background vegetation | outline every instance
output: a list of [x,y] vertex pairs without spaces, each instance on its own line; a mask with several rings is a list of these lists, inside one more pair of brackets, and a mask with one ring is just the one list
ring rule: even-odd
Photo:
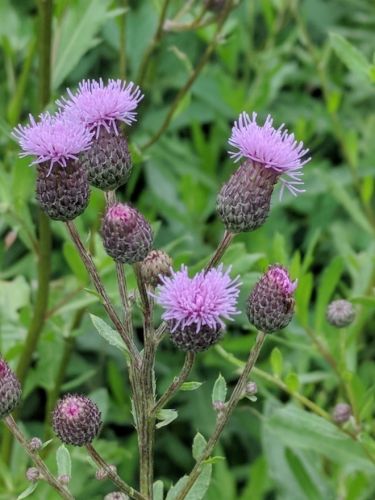
[[[50,107],[67,86],[74,87],[81,78],[119,77],[139,83],[145,94],[137,124],[129,131],[135,167],[130,181],[119,193],[137,206],[154,224],[157,235],[155,244],[172,254],[176,269],[182,262],[199,269],[220,240],[224,228],[215,215],[215,194],[235,168],[227,156],[227,142],[233,122],[241,111],[257,111],[263,119],[270,112],[278,125],[283,122],[311,149],[312,161],[305,169],[306,192],[295,199],[287,194],[281,202],[275,195],[269,221],[258,231],[238,236],[223,260],[243,276],[242,308],[248,291],[268,263],[277,262],[287,265],[298,282],[296,318],[286,330],[269,338],[254,376],[259,388],[258,401],[242,403],[227,427],[217,454],[225,458],[215,465],[207,500],[308,499],[370,499],[375,497],[374,343],[375,225],[374,205],[375,145],[374,51],[375,7],[372,0],[241,0],[225,20],[218,14],[202,13],[202,2],[181,0],[54,0]],[[28,112],[39,113],[43,101],[38,40],[45,35],[37,16],[37,4],[31,0],[1,0],[0,5],[0,320],[0,351],[24,381],[23,402],[18,415],[27,434],[50,438],[50,412],[58,395],[70,391],[84,392],[98,402],[106,422],[97,447],[130,483],[136,484],[137,448],[130,409],[129,385],[120,354],[96,333],[88,313],[103,316],[103,310],[89,285],[88,277],[61,224],[40,220],[34,198],[35,172],[19,154],[10,134],[12,127],[26,118]],[[216,416],[211,406],[211,390],[220,371],[230,385],[253,343],[254,333],[243,313],[218,347],[200,355],[190,379],[204,383],[195,392],[182,392],[173,403],[180,417],[158,431],[156,449],[156,476],[168,487],[192,467],[191,440],[197,431],[208,437]],[[0,499],[14,499],[28,486],[24,475],[28,464],[24,451],[14,444],[1,426]],[[104,206],[103,193],[93,190],[89,209],[78,221],[113,298],[117,295],[112,259],[104,254],[98,231]],[[73,470],[71,488],[78,499],[99,499],[113,489],[108,482],[93,481],[94,470],[82,449],[71,449]],[[325,320],[325,308],[331,298],[350,298],[359,310],[354,324],[344,331],[334,330]],[[165,339],[157,361],[158,385],[164,389],[180,368],[184,357]],[[330,422],[330,411],[341,400],[351,403],[354,417],[342,430]],[[42,484],[30,498],[54,500],[56,494]],[[45,450],[48,463],[54,466],[57,438]],[[176,21],[176,15],[186,4],[190,9]]]

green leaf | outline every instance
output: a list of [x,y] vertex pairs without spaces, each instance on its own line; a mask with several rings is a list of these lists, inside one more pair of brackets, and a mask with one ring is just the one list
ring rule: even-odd
[[154,500],[163,500],[164,486],[162,481],[161,480],[157,480],[159,481],[154,482],[153,487],[153,496]]
[[309,308],[313,287],[313,275],[310,273],[304,275],[299,279],[297,288],[295,293],[297,306],[296,309],[296,315],[302,326],[307,327],[309,323]]
[[298,390],[300,386],[299,378],[297,374],[293,372],[291,372],[286,376],[284,381],[290,391],[294,392],[298,391]]
[[81,0],[71,4],[61,24],[60,29],[55,30],[56,34],[54,42],[56,56],[51,66],[53,71],[52,76],[52,88],[55,89],[61,84],[78,63],[84,54],[97,43],[96,35],[101,25],[106,21],[108,8],[110,3],[109,0]]
[[21,500],[28,497],[29,496],[35,491],[39,483],[37,482],[33,483],[31,483],[17,498],[17,500]]
[[[187,495],[186,494],[185,500],[200,500],[204,499],[206,493],[210,483],[212,472],[212,465],[207,464],[203,466],[202,471]],[[166,500],[176,500],[186,484],[189,476],[183,476],[169,491]]]
[[56,458],[58,471],[58,475],[66,475],[71,476],[71,461],[70,454],[68,450],[65,446],[66,445],[62,445],[57,449],[56,454]]
[[193,456],[196,461],[198,461],[203,452],[205,447],[207,443],[206,439],[198,432],[195,436],[193,441],[192,452]]
[[178,417],[178,413],[176,410],[170,409],[162,409],[161,411],[160,409],[156,416],[160,421],[160,422],[156,424],[156,428],[159,429],[163,427],[168,425]]
[[185,382],[181,385],[180,390],[185,391],[193,391],[197,389],[203,384],[202,382],[192,381],[190,382]]
[[123,352],[127,353],[126,347],[121,337],[118,332],[113,329],[104,321],[100,318],[92,314],[90,314],[91,321],[98,332],[109,344],[115,347]]
[[270,359],[272,370],[274,374],[275,375],[279,377],[281,374],[283,370],[283,359],[281,351],[276,347],[272,350]]
[[359,443],[353,440],[339,429],[332,423],[318,416],[290,405],[289,406],[276,410],[265,422],[266,428],[266,432],[276,435],[278,439],[291,449],[305,449],[312,450],[320,454],[325,456],[336,463],[340,463],[344,465],[350,464],[352,469],[362,470],[375,474],[375,465],[370,461],[365,452]]
[[222,461],[226,460],[226,458],[222,456],[212,456],[214,457],[210,457],[202,462],[202,463],[207,464],[215,464]]
[[370,65],[367,59],[363,53],[358,50],[358,49],[342,36],[336,33],[330,33],[330,42],[332,47],[336,54],[347,67],[351,71],[357,74],[360,74],[368,76],[370,69]]
[[215,382],[212,393],[212,403],[215,403],[216,401],[225,402],[225,400],[227,392],[227,385],[224,377],[220,374]]

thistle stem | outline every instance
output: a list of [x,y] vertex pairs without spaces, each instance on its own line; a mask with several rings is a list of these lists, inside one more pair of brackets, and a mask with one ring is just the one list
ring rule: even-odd
[[67,488],[60,483],[52,474],[44,462],[39,456],[38,454],[30,450],[27,439],[23,434],[12,416],[8,414],[8,416],[4,418],[4,422],[7,427],[12,434],[17,440],[25,450],[41,474],[44,480],[53,488],[57,491],[62,498],[70,500],[74,500],[73,495],[69,492]]
[[168,402],[172,398],[173,398],[180,388],[182,384],[186,381],[190,373],[194,363],[196,355],[192,352],[188,352],[186,355],[184,364],[179,375],[175,378],[165,392],[156,403],[152,411],[152,413],[156,415],[158,411],[162,409]]
[[119,291],[120,295],[123,309],[124,317],[124,322],[127,333],[131,339],[133,337],[133,326],[131,314],[131,308],[128,295],[125,272],[123,264],[116,262],[116,269]]
[[218,414],[216,426],[212,435],[208,441],[196,464],[189,475],[186,483],[179,495],[177,496],[177,500],[183,500],[187,495],[197,479],[201,471],[205,461],[209,458],[214,449],[225,426],[238,403],[243,395],[248,379],[249,375],[257,360],[261,349],[264,343],[266,336],[265,332],[258,332],[255,343],[250,353],[241,375],[234,389],[228,402],[226,403],[225,408],[222,412]]
[[120,477],[110,466],[95,449],[91,444],[86,445],[86,449],[91,457],[98,467],[104,469],[113,483],[123,492],[130,496],[132,498],[136,500],[146,500],[146,498],[136,490],[123,481]]
[[209,271],[211,268],[216,266],[219,262],[232,241],[235,235],[229,231],[225,230],[223,237],[217,248],[215,252],[208,263],[205,268],[205,272]]
[[95,288],[102,300],[105,310],[121,336],[133,360],[139,363],[140,361],[140,356],[137,348],[134,343],[133,339],[129,337],[128,333],[118,316],[111,302],[99,275],[96,267],[91,256],[84,246],[75,225],[71,220],[65,223],[72,240],[78,251]]

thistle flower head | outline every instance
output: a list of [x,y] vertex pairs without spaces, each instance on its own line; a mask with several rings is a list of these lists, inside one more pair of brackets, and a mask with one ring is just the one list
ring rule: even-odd
[[60,113],[53,115],[47,112],[39,116],[39,121],[36,121],[31,114],[29,118],[29,124],[25,125],[18,125],[13,131],[12,135],[20,144],[22,151],[19,157],[23,157],[31,155],[37,157],[31,164],[50,163],[50,170],[56,163],[65,168],[69,160],[77,160],[80,153],[86,150],[90,147],[92,139],[92,133],[90,132],[78,122],[70,121],[68,117]]
[[63,443],[78,446],[86,445],[92,442],[99,432],[101,424],[101,414],[99,409],[95,403],[85,396],[75,394],[73,395],[67,395],[58,402],[53,413],[53,427],[55,432]]
[[148,286],[155,287],[161,283],[161,276],[170,276],[172,272],[172,260],[170,256],[165,252],[161,250],[152,250],[140,264],[140,268],[142,276],[144,281]]
[[101,126],[109,132],[113,130],[116,135],[118,134],[117,126],[116,122],[121,121],[129,125],[136,120],[136,114],[135,110],[139,103],[144,97],[139,87],[132,82],[127,82],[120,80],[109,79],[106,86],[101,78],[99,81],[93,80],[84,80],[79,83],[78,90],[74,93],[68,88],[68,98],[64,98],[56,103],[72,119],[83,124],[90,130],[95,131],[98,138]]
[[302,167],[311,159],[305,157],[309,150],[304,148],[303,142],[297,142],[293,133],[289,134],[282,124],[277,130],[273,126],[273,119],[269,114],[263,126],[257,125],[257,114],[253,113],[251,117],[243,111],[235,123],[229,140],[229,144],[238,150],[229,152],[230,156],[237,162],[242,158],[247,158],[253,161],[261,164],[264,168],[271,169],[280,175],[285,174],[287,178],[281,177],[282,187],[280,195],[281,197],[286,186],[293,195],[304,191],[301,187],[303,184],[302,175],[303,177]]
[[232,279],[229,274],[230,270],[224,271],[222,265],[217,268],[210,269],[206,274],[203,270],[190,279],[186,266],[182,266],[180,271],[173,272],[171,277],[165,276],[160,277],[162,283],[158,288],[157,302],[164,308],[163,319],[172,323],[172,333],[177,329],[193,326],[197,333],[204,327],[215,329],[224,327],[223,319],[231,320],[233,315],[238,314],[236,304],[239,293],[239,277]]
[[293,293],[298,283],[290,279],[288,272],[285,268],[279,265],[271,265],[256,284],[249,296],[247,303],[247,314],[250,322],[257,328],[267,333],[271,333],[287,326],[293,317],[295,303]]
[[18,404],[21,396],[21,387],[20,383],[15,374],[11,369],[5,360],[0,358],[0,418],[4,418],[12,412]]

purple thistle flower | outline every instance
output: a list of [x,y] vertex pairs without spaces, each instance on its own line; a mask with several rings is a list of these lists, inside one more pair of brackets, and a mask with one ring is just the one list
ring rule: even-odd
[[50,171],[56,163],[65,168],[69,160],[77,160],[80,153],[86,150],[90,147],[93,135],[78,122],[72,122],[65,116],[60,113],[53,115],[47,112],[40,115],[38,123],[31,114],[29,118],[30,122],[27,126],[19,125],[13,130],[12,135],[19,143],[22,149],[20,157],[30,156],[29,155],[38,157],[30,164],[50,163]]
[[236,308],[236,304],[239,293],[239,276],[232,280],[229,274],[230,268],[224,272],[222,265],[217,268],[210,269],[207,273],[203,270],[190,279],[186,266],[182,266],[180,271],[173,272],[171,277],[161,276],[162,285],[158,287],[157,301],[165,310],[162,317],[165,321],[172,322],[171,334],[177,329],[183,329],[190,326],[194,326],[197,334],[204,327],[215,329],[224,327],[223,319],[232,320],[231,316],[239,313]]
[[116,122],[121,121],[129,125],[136,120],[136,114],[135,110],[139,103],[144,97],[139,87],[132,82],[127,82],[120,80],[109,79],[105,86],[101,78],[99,81],[93,80],[84,80],[80,82],[77,92],[73,93],[69,88],[67,91],[70,98],[64,98],[56,103],[73,120],[81,122],[92,131],[96,131],[96,137],[98,138],[102,126],[108,132],[112,130],[118,135],[117,125]]
[[263,126],[258,125],[256,121],[257,117],[257,113],[253,113],[251,118],[246,112],[241,113],[232,130],[232,134],[228,142],[232,146],[238,149],[238,151],[230,151],[229,154],[236,162],[244,157],[261,164],[264,168],[271,169],[279,175],[286,174],[287,178],[280,177],[282,184],[280,195],[281,198],[285,187],[294,195],[305,191],[301,187],[303,184],[302,175],[303,177],[302,167],[309,162],[311,158],[302,158],[307,154],[309,150],[304,148],[303,142],[297,142],[293,133],[289,134],[283,123],[277,130],[273,126],[273,119],[269,114]]

